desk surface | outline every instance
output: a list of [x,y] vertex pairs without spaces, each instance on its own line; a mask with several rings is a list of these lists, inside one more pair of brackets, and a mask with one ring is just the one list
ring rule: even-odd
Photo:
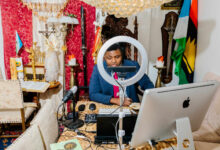
[[43,93],[49,88],[50,84],[47,82],[30,81],[29,81],[25,81],[21,82],[22,91],[28,92],[32,92]]
[[[83,119],[84,121],[85,114],[98,113],[99,108],[116,108],[119,106],[113,105],[106,105],[94,102],[88,101],[80,101],[77,103],[76,110],[77,112],[78,110],[78,106],[81,104],[85,104],[86,106],[84,111],[79,114],[81,119]],[[88,131],[96,131],[96,124],[94,123],[95,124],[90,124],[88,125],[84,124],[84,126],[78,129],[84,134],[91,139],[92,143],[94,140],[94,135],[95,137],[96,133],[88,133]],[[64,132],[63,132],[58,140],[58,142],[66,141],[67,140],[74,139],[76,135],[76,133],[66,128],[65,127]],[[104,149],[117,149],[118,144],[105,144],[99,145],[91,144],[92,148],[95,149],[99,149],[97,148]],[[170,147],[169,143],[159,142],[156,147],[157,147],[157,150],[164,149]],[[77,138],[82,147],[82,149],[87,149],[88,145],[89,147],[89,142],[86,142],[85,140],[78,138]],[[148,144],[146,145],[135,149],[139,150],[143,149],[144,150],[152,150],[151,146]],[[96,105],[96,110],[93,111],[89,110],[89,104],[91,103],[95,103]],[[169,142],[172,146],[176,145],[176,139],[174,138],[166,141]],[[129,149],[129,147],[127,144],[126,149]],[[128,108],[127,106],[126,108]],[[89,149],[91,149],[90,147]]]

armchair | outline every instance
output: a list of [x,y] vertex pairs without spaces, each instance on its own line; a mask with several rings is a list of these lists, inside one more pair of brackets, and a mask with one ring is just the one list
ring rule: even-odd
[[7,150],[46,150],[45,143],[43,141],[41,133],[38,126],[36,124],[31,126],[20,136],[8,147],[7,146]]
[[[24,132],[26,128],[26,124],[25,124],[27,120],[36,109],[37,105],[34,103],[29,103],[27,104],[23,102],[23,96],[21,87],[19,81],[17,80],[11,81],[13,80],[3,81],[5,80],[0,80],[0,126],[4,126],[6,124],[21,124],[22,126],[22,132]],[[0,135],[0,138],[5,137],[17,137],[20,135]]]

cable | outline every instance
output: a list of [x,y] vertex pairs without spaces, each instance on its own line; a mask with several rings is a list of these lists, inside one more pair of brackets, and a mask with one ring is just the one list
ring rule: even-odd
[[89,132],[87,130],[87,126],[90,126],[94,124],[95,123],[85,123],[85,132]]
[[[114,111],[110,113],[110,115],[117,111],[118,109],[122,107],[123,106],[118,106]],[[124,104],[124,103],[123,102],[123,104]]]
[[[90,140],[92,139],[90,139],[86,136],[81,135],[73,136],[66,135],[62,135],[62,136],[67,137],[80,138],[81,138],[85,141],[89,142],[89,145],[84,149],[87,150],[89,147],[93,150],[92,145],[90,144],[94,143]],[[86,141],[86,139],[87,139],[87,140]]]
[[[84,149],[87,150],[89,148],[91,148],[93,150],[92,145],[90,144],[94,143],[91,139],[84,134],[85,133],[80,132],[80,130],[76,129],[74,132],[78,134],[75,136],[67,135],[63,135],[61,136],[67,137],[71,137],[80,138],[84,140],[85,141],[89,142],[89,145]],[[69,129],[66,129],[63,133],[67,132],[68,131],[73,131]]]
[[171,146],[172,150],[174,150],[173,146],[168,142],[164,140],[165,141],[160,141],[163,142],[164,142]]
[[[90,140],[87,136],[85,139],[82,140],[84,140],[89,142],[89,146],[88,146],[84,149],[87,150],[89,147],[93,150],[91,143],[92,144],[91,138]],[[88,140],[86,140],[86,139],[87,139]]]
[[[119,140],[119,138],[117,132],[117,126],[119,122],[120,118],[118,118],[118,119],[115,126],[115,130],[116,138],[118,142],[120,150],[121,150],[121,144]],[[124,96],[124,92],[125,92],[123,87],[114,77],[114,79],[120,87],[122,90]],[[123,98],[123,100],[122,105],[112,112],[111,115],[113,113],[123,106],[124,102],[125,102]]]
[[114,127],[114,125],[113,123],[114,128],[115,127],[115,132],[116,138],[118,142],[120,150],[121,150],[121,146],[117,132],[117,126],[120,119],[119,117],[115,125]]
[[156,145],[159,143],[154,140],[150,140],[150,145],[156,149],[154,150],[158,150],[157,149]]
[[118,84],[123,91],[124,93],[124,89],[122,85],[115,79],[114,79]]
[[[64,103],[61,103],[58,107],[57,112],[56,116],[57,115],[58,131],[58,135],[62,134],[60,132],[60,127],[59,129],[60,126],[60,122],[63,120],[59,120],[63,118],[63,113],[62,111],[62,115],[59,119],[58,116],[59,110],[62,105],[64,108]],[[65,109],[66,108],[62,109],[65,110]]]
[[107,150],[105,147],[100,144],[96,146],[96,150],[97,150],[98,147],[101,147],[105,150]]
[[115,150],[115,148],[111,148],[111,147],[104,146],[101,144],[100,144],[96,146],[96,150],[99,148],[97,147],[100,147],[104,149],[105,150]]

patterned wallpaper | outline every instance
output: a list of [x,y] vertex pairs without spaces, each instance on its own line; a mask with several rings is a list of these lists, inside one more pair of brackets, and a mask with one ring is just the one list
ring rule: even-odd
[[2,17],[2,24],[4,49],[5,68],[6,70],[7,78],[10,79],[10,68],[9,63],[10,57],[15,57],[16,55],[16,30],[22,40],[24,46],[21,50],[20,51],[20,56],[24,57],[23,58],[23,62],[28,64],[28,57],[27,59],[28,54],[24,49],[24,47],[29,47],[28,48],[32,45],[32,13],[25,7],[23,7],[22,3],[18,0],[0,0],[1,9]]
[[[80,65],[81,70],[83,70],[83,56],[81,48],[81,17],[80,13],[81,5],[83,6],[85,14],[85,30],[86,36],[87,56],[87,76],[88,82],[87,82],[89,85],[89,79],[90,79],[94,63],[93,64],[92,55],[92,46],[95,36],[95,25],[94,27],[93,23],[95,20],[95,7],[93,7],[79,0],[70,0],[65,10],[65,13],[73,14],[77,15],[77,18],[79,22],[79,24],[74,27],[74,31],[70,31],[68,35],[67,36],[67,48],[68,48],[65,61],[67,62],[68,55],[74,54],[76,58],[77,61]],[[70,68],[66,66],[66,88],[69,89],[70,72]],[[84,76],[83,71],[78,74],[78,81],[80,86],[84,86]]]
[[[9,61],[10,57],[16,56],[15,47],[16,39],[15,34],[16,29],[22,41],[24,46],[21,50],[20,56],[22,56],[24,64],[28,63],[28,55],[24,48],[25,47],[29,48],[32,44],[32,12],[22,5],[22,3],[18,0],[0,0],[1,9],[2,13],[2,22],[4,42],[5,62],[6,67],[7,77],[10,78],[10,72]],[[66,13],[73,14],[77,15],[77,19],[79,20],[79,25],[74,26],[74,30],[69,32],[67,36],[67,46],[68,50],[67,51],[66,58],[68,58],[68,55],[75,54],[77,61],[80,65],[80,68],[83,70],[83,57],[81,47],[81,23],[80,8],[82,4],[85,12],[85,27],[86,25],[85,31],[86,35],[87,57],[87,65],[88,83],[91,76],[93,65],[94,65],[91,54],[93,41],[95,36],[95,27],[93,23],[95,19],[95,8],[79,0],[70,0],[64,12]],[[70,68],[66,66],[66,88],[69,89],[70,72]],[[83,86],[84,82],[83,77],[83,71],[78,73],[78,81],[80,86]],[[67,59],[65,59],[66,65],[67,63]]]

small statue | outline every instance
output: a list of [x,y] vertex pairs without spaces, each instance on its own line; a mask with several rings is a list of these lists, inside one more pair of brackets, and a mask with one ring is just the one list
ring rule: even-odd
[[53,43],[46,38],[45,37],[46,41],[46,47],[47,47],[45,59],[45,67],[46,71],[45,75],[46,81],[47,81],[51,82],[56,81],[58,80],[59,72],[59,65],[57,53],[55,50],[55,48],[54,43]]

